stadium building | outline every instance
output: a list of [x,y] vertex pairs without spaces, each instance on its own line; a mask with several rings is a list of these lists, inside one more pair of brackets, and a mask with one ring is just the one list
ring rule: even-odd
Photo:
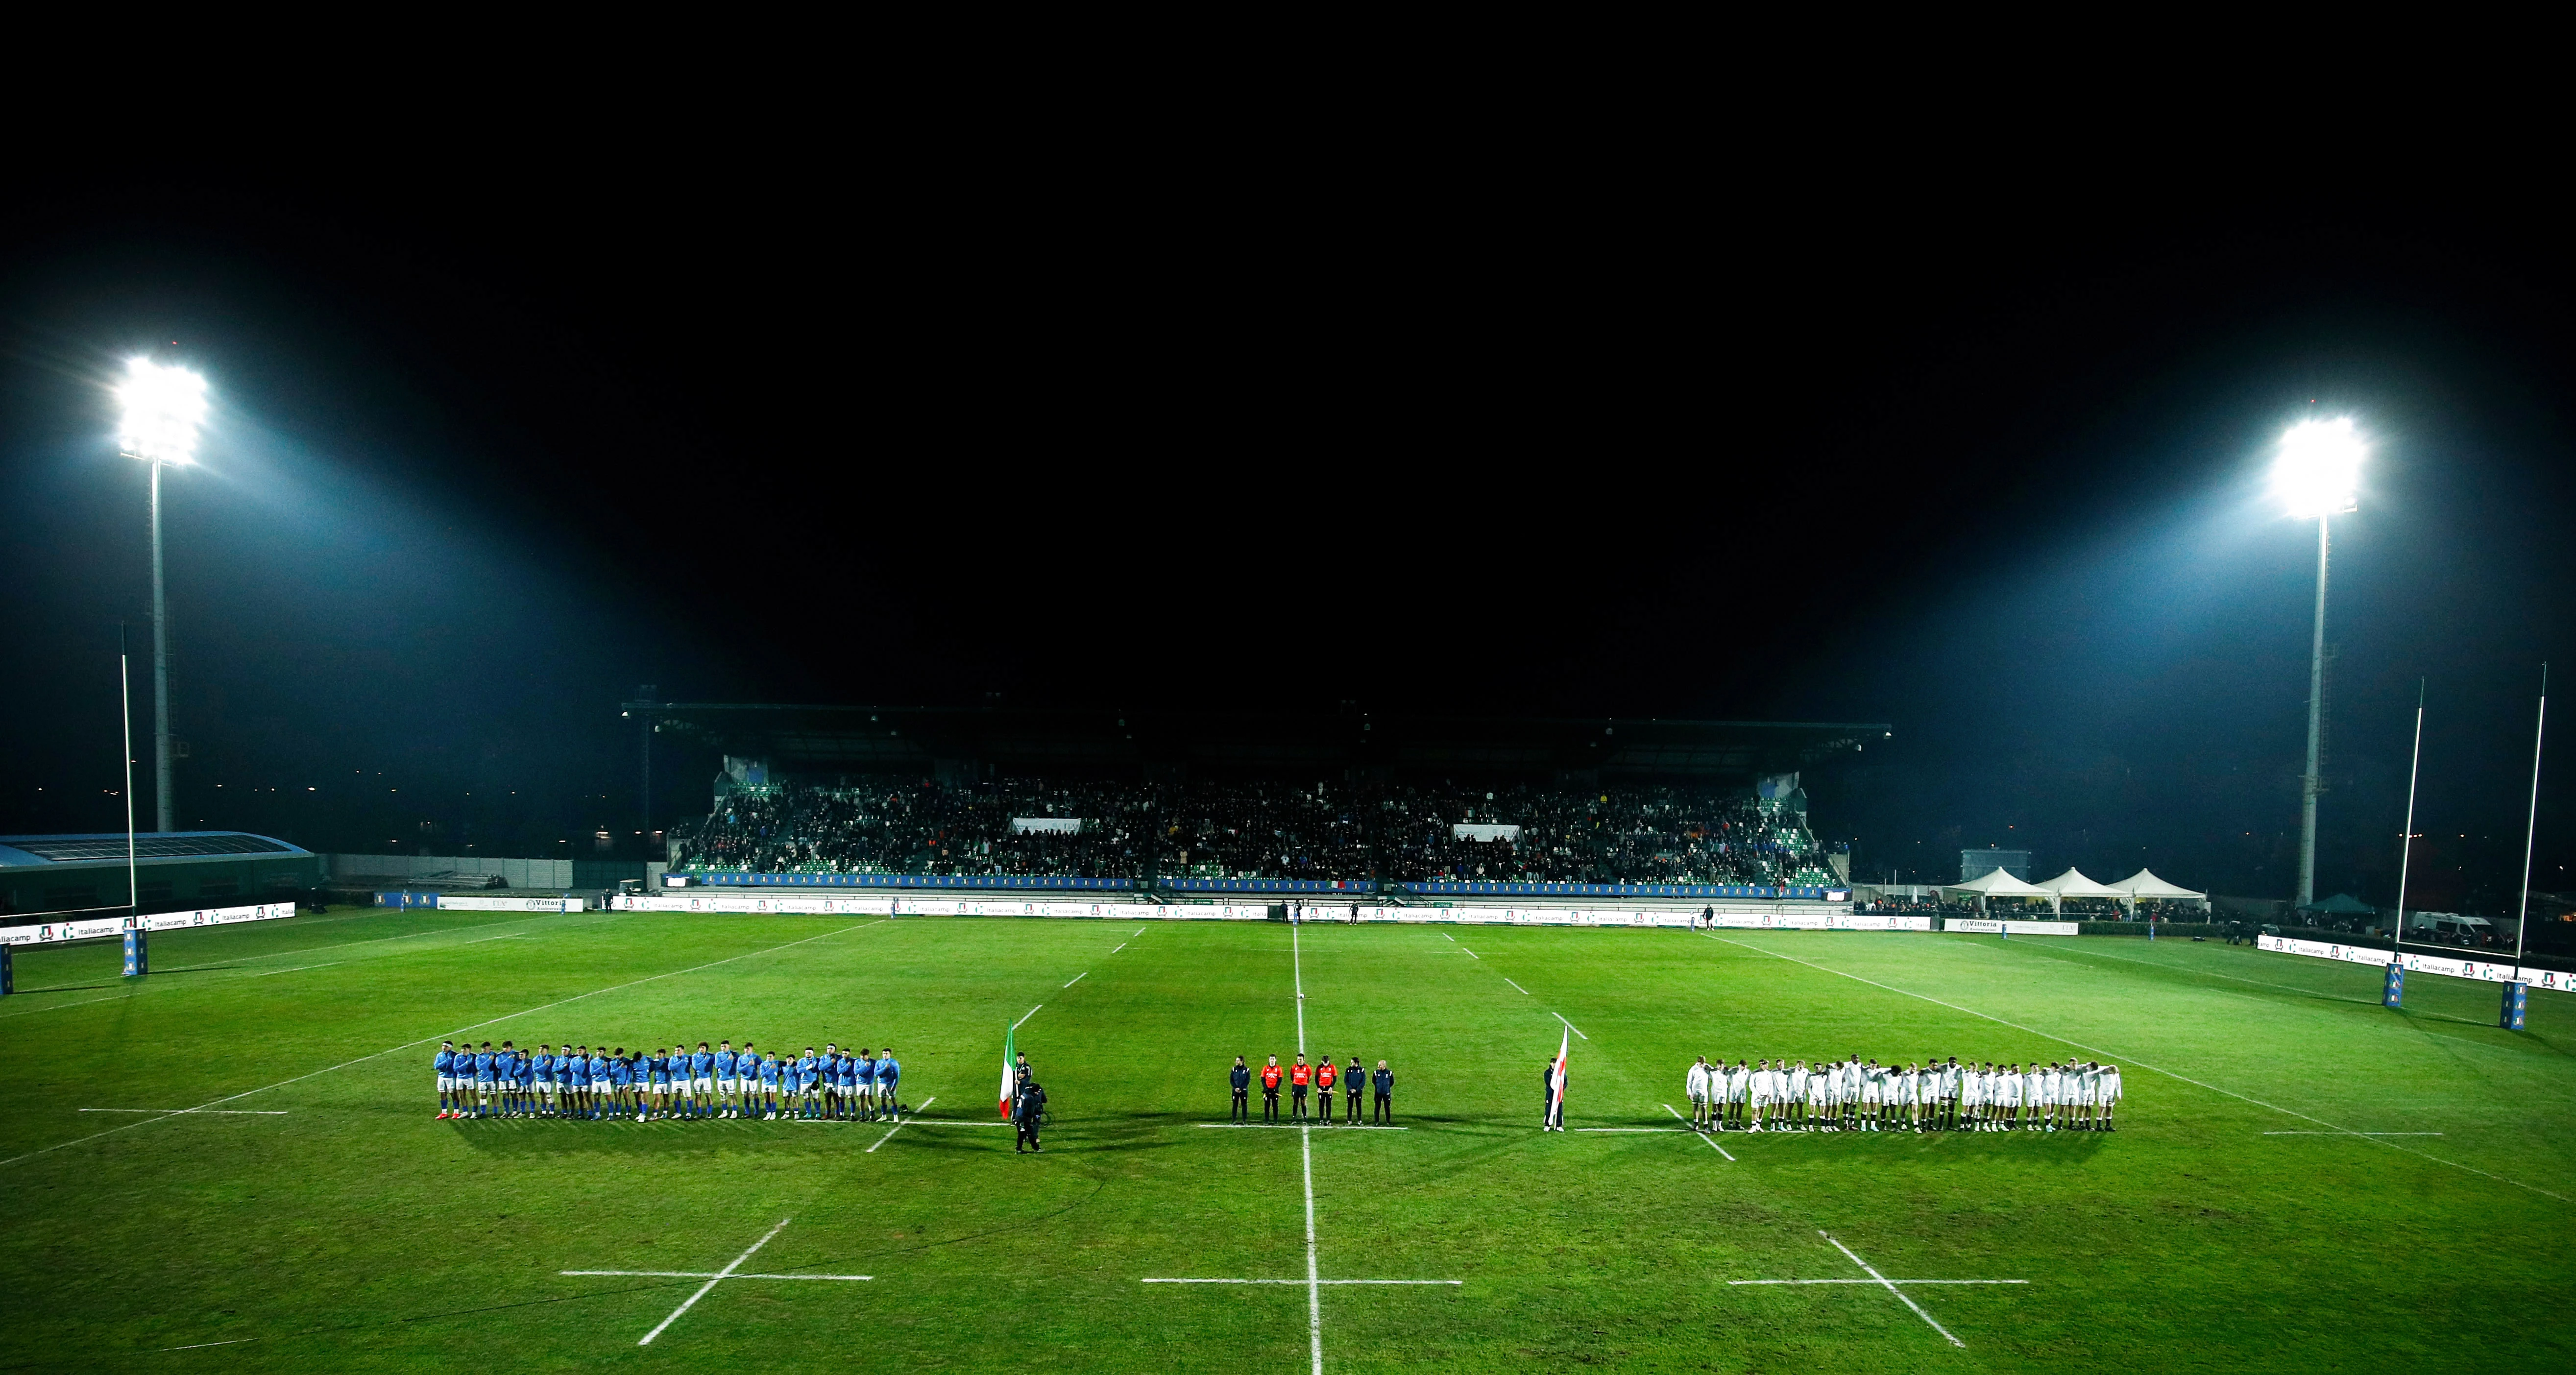
[[1128,891],[1177,896],[1222,894],[1347,895],[1397,902],[1536,897],[1841,901],[1848,896],[1848,858],[1819,844],[1809,826],[1801,772],[1890,734],[1885,724],[1019,710],[635,702],[624,714],[724,757],[707,816],[672,830],[666,884],[701,887]]
[[[321,884],[321,856],[284,841],[240,831],[145,833],[134,837],[134,875],[138,909],[146,914],[269,902],[292,902]],[[0,915],[43,915],[125,908],[128,904],[128,837],[121,833],[0,837]]]

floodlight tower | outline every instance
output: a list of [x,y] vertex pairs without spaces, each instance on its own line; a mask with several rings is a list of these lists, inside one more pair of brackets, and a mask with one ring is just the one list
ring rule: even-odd
[[2325,622],[2331,515],[2353,511],[2360,465],[2367,448],[2348,418],[2299,423],[2283,435],[2272,473],[2272,489],[2292,518],[2316,518],[2319,538],[2305,766],[2302,782],[2301,838],[2296,904],[2302,907],[2314,901],[2317,801],[2321,789],[2321,749]]
[[127,380],[116,390],[123,409],[119,440],[121,453],[149,464],[154,678],[156,818],[159,832],[175,830],[168,695],[167,637],[161,509],[162,469],[193,462],[199,428],[207,407],[205,380],[193,372],[140,357],[129,360]]

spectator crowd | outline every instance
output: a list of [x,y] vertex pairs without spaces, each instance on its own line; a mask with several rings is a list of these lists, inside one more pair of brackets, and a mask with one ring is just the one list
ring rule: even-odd
[[1210,781],[1159,783],[1007,778],[967,783],[863,776],[828,786],[792,784],[734,789],[705,820],[672,831],[673,867],[765,872],[1153,878],[1820,885],[1836,881],[1798,803],[1734,789],[1628,786],[1574,788]]

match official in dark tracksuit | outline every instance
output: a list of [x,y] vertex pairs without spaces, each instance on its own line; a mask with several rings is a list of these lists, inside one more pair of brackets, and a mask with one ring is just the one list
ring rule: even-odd
[[1042,1087],[1032,1078],[1021,1080],[1014,1108],[1014,1119],[1017,1129],[1014,1153],[1043,1151],[1039,1143],[1040,1119],[1047,1099]]
[[1394,1084],[1394,1077],[1385,1060],[1380,1060],[1373,1077],[1374,1097],[1373,1122],[1383,1123],[1391,1120],[1391,1101]]
[[1238,1056],[1230,1073],[1231,1101],[1230,1121],[1249,1121],[1248,1091],[1252,1076],[1244,1057]]
[[1345,1089],[1346,1107],[1346,1122],[1358,1125],[1361,1121],[1361,1098],[1364,1084],[1367,1079],[1367,1072],[1358,1057],[1354,1056],[1344,1072],[1342,1080]]

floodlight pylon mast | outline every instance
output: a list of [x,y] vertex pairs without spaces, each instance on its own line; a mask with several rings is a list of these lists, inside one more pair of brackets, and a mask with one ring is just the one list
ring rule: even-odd
[[2412,829],[2417,793],[2424,712],[2424,682],[2419,679],[2419,704],[2416,716],[2414,744],[2410,764],[2410,776],[2406,820],[2401,839],[2401,872],[2398,892],[2395,923],[2392,929],[2392,946],[2402,946],[2406,901],[2413,834]]
[[172,745],[170,732],[166,609],[161,504],[163,462],[156,457],[149,461],[153,625],[155,778],[157,831],[167,834],[175,829],[172,772]]
[[2330,542],[2329,515],[2321,512],[2318,517],[2318,557],[2305,763],[2302,785],[2301,834],[2296,906],[2303,907],[2313,903],[2318,797],[2323,788],[2320,776],[2327,584]]
[[2525,928],[2528,917],[2528,904],[2536,825],[2537,802],[2546,716],[2546,688],[2548,665],[2542,664],[2541,689],[2535,733],[2534,762],[2529,814],[2527,825],[2525,862],[2523,866],[2520,904],[2517,913],[2516,958],[2516,978],[2525,950]]

